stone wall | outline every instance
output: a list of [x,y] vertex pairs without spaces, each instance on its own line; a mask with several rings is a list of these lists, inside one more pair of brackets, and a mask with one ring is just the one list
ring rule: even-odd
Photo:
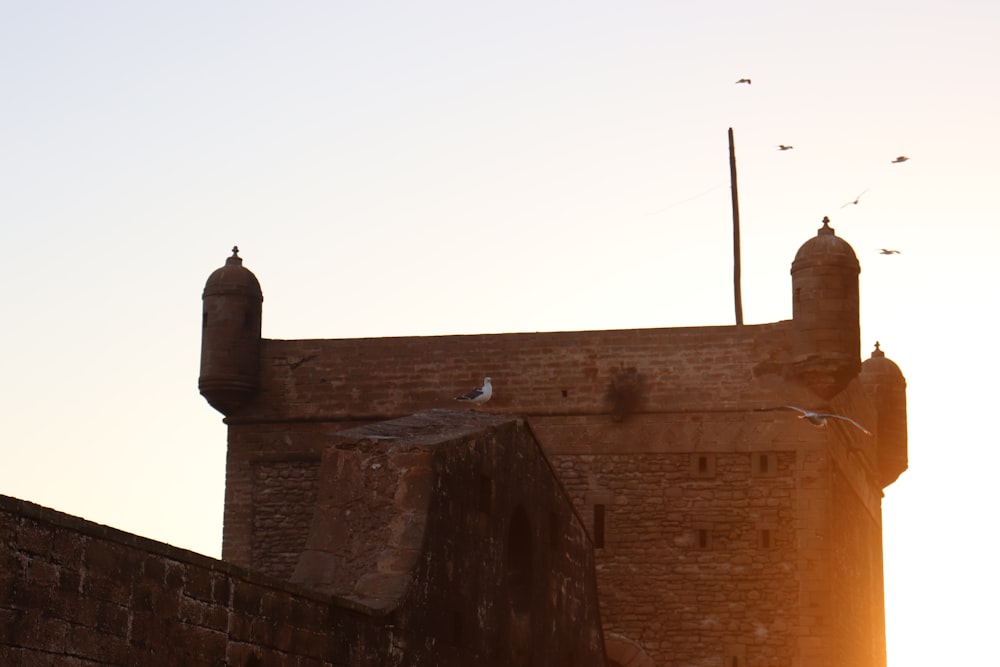
[[[555,467],[579,507],[591,507],[591,524],[597,507],[603,512],[603,535],[594,536],[604,544],[597,549],[603,620],[606,634],[632,638],[660,665],[694,665],[713,655],[717,664],[762,665],[792,665],[797,652],[799,579],[794,499],[795,452],[744,453],[721,454],[657,453],[597,456],[556,456]],[[762,470],[760,456],[769,457]]]
[[[260,534],[255,544],[262,562],[296,580],[292,583],[10,498],[0,497],[0,665],[139,665],[461,667],[474,664],[602,667],[604,660],[593,557],[588,535],[526,423],[507,417],[437,412],[346,431],[329,440],[323,465],[311,466],[307,457],[257,473],[254,497],[267,515],[254,524]],[[281,497],[291,512],[283,529]]]
[[530,429],[520,420],[484,414],[437,410],[336,433],[324,456],[316,512],[305,550],[292,580],[377,609],[395,609],[396,622],[443,645],[451,643],[473,648],[487,665],[537,666],[594,665],[604,662],[592,545],[589,536]]
[[[250,403],[227,417],[229,437],[223,558],[281,578],[288,575],[288,565],[275,554],[299,549],[305,537],[294,496],[313,492],[303,485],[285,488],[276,470],[293,466],[317,468],[331,435],[340,429],[429,409],[460,407],[452,398],[491,376],[495,389],[487,411],[528,417],[548,453],[615,451],[636,451],[622,447],[661,447],[664,439],[689,441],[698,415],[708,415],[713,423],[724,423],[733,415],[740,421],[747,407],[792,401],[780,372],[788,358],[788,323],[739,328],[732,327],[339,340],[263,341],[260,390]],[[276,521],[283,527],[277,532],[262,530]],[[261,476],[275,475],[275,485],[265,484]],[[644,421],[634,415],[656,415]]]
[[[263,341],[261,389],[257,397],[229,418],[230,448],[226,518],[226,557],[255,568],[270,566],[254,548],[261,508],[248,499],[260,493],[248,473],[265,460],[301,456],[316,461],[338,429],[415,408],[458,405],[450,398],[491,375],[495,396],[480,412],[525,415],[594,540],[600,603],[610,656],[620,665],[674,667],[709,661],[727,665],[822,666],[851,647],[852,665],[884,665],[884,635],[881,605],[880,440],[839,421],[820,429],[776,407],[792,403],[849,415],[877,431],[883,411],[858,377],[832,399],[823,399],[795,378],[790,345],[792,322],[756,326],[318,341]],[[848,560],[862,553],[869,565],[851,584],[868,606],[841,605],[831,589],[834,561],[843,553]],[[851,501],[841,524],[832,521],[841,495]],[[836,607],[856,616],[838,626],[829,621]],[[267,509],[285,517],[294,510],[290,505]],[[834,475],[840,475],[843,489],[834,491]]]
[[354,606],[202,556],[11,498],[0,496],[0,664],[24,667],[122,665],[149,667],[187,665],[263,666],[268,665],[336,666],[385,664],[372,649],[389,644],[392,635],[380,619]]
[[830,614],[825,620],[834,628],[836,653],[830,665],[865,664],[874,657],[877,663],[886,661],[884,610],[884,584],[882,574],[882,544],[880,522],[869,520],[868,509],[844,476],[838,473],[833,478],[833,493],[836,500],[832,505],[831,528],[833,542],[829,573]]
[[[527,419],[592,537],[608,658],[613,667],[672,667],[711,666],[881,667],[885,664],[881,550],[881,490],[907,468],[905,378],[878,348],[863,365],[860,358],[859,265],[855,252],[824,220],[823,227],[799,249],[792,266],[792,320],[746,326],[330,340],[259,340],[259,375],[239,406],[224,410],[229,429],[224,556],[236,562],[285,576],[284,554],[318,539],[303,529],[297,498],[309,495],[307,467],[341,470],[356,464],[348,454],[323,455],[337,430],[417,412],[455,406],[451,398],[491,377],[494,397],[481,411]],[[791,405],[848,416],[871,429],[871,437],[841,419],[819,427],[780,407]],[[309,461],[294,482],[270,471],[286,461]],[[377,548],[382,538],[361,520],[354,528],[368,536],[367,549]],[[334,495],[321,487],[340,473],[317,477],[318,506]],[[291,483],[300,485],[285,497],[280,488]],[[216,336],[210,343],[226,349],[227,339]],[[478,485],[469,478],[467,493]]]
[[334,340],[262,340],[260,390],[248,404],[228,415],[228,423],[296,421],[360,422],[396,417],[428,409],[454,407],[453,397],[481,383],[484,376],[491,375],[495,389],[490,410],[511,411],[523,416],[607,413],[613,406],[616,383],[633,378],[639,385],[633,412],[736,406],[761,396],[761,389],[782,382],[781,373],[790,369],[791,322],[744,327],[696,327],[686,328]]

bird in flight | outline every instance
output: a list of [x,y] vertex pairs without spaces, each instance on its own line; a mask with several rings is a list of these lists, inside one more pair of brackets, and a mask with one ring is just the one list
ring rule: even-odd
[[739,84],[744,83],[750,85],[751,83],[751,79],[749,78],[741,78],[734,83]]
[[870,431],[857,422],[845,416],[829,413],[817,412],[790,405],[771,408],[764,408],[761,410],[792,410],[800,413],[798,419],[804,419],[817,426],[821,427],[826,425],[829,419],[837,419],[845,421],[851,424],[863,432],[867,435],[871,435]]
[[892,163],[901,163],[909,160],[910,158],[906,156],[901,155],[892,160]]
[[475,388],[464,394],[455,398],[455,400],[465,402],[470,402],[474,404],[483,404],[490,400],[492,393],[491,377],[485,377],[483,385]]
[[780,151],[785,151],[790,150],[794,148],[794,146],[781,144],[777,146]]
[[845,204],[840,208],[843,208],[850,205],[855,205],[859,204],[859,202],[860,198],[869,190],[866,189],[853,200]]
[[900,251],[893,249],[880,248],[879,250],[880,254],[885,255],[901,254],[900,253]]

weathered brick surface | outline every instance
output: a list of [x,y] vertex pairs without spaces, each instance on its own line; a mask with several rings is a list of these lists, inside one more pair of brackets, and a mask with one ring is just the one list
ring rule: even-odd
[[319,466],[317,460],[300,460],[261,461],[253,467],[254,497],[253,553],[260,555],[255,559],[261,571],[283,579],[289,578],[304,547],[316,499]]
[[881,532],[877,523],[868,520],[867,509],[854,491],[850,482],[841,473],[833,476],[832,490],[835,499],[830,518],[834,541],[830,566],[830,582],[829,597],[831,612],[829,622],[836,638],[834,645],[837,651],[831,665],[864,664],[873,654],[882,662],[886,660],[885,647],[882,566]]
[[[754,326],[340,340],[252,340],[242,348],[242,366],[261,370],[235,383],[227,363],[234,348],[225,323],[246,321],[243,302],[223,303],[205,319],[201,385],[210,401],[227,415],[229,446],[223,555],[229,561],[284,578],[310,571],[311,582],[364,599],[398,599],[399,575],[412,565],[413,541],[436,539],[427,514],[389,517],[400,499],[423,508],[427,476],[398,474],[379,493],[394,485],[400,493],[367,519],[327,523],[325,533],[308,524],[311,508],[326,516],[350,506],[349,490],[376,480],[349,472],[376,450],[326,455],[339,430],[454,404],[450,398],[490,375],[495,390],[487,412],[526,417],[594,540],[608,655],[613,666],[768,665],[881,667],[885,664],[881,564],[881,490],[907,468],[905,382],[898,368],[879,351],[860,364],[859,265],[854,250],[825,223],[799,250],[791,267],[793,320]],[[481,511],[476,539],[434,544],[431,562],[454,567],[488,548],[493,522]],[[871,439],[841,421],[819,430],[786,412],[760,412],[761,408],[793,404],[849,415],[873,430]],[[448,492],[474,506],[490,505],[501,491],[496,476],[465,469],[465,486]],[[582,555],[570,552],[552,575],[550,593],[571,617],[587,607],[570,592],[574,581],[558,568],[581,567]],[[251,608],[238,588],[231,594],[241,610],[229,629],[246,642],[272,642],[256,620],[264,611]],[[445,614],[425,643],[439,640],[449,609],[454,637],[475,635],[445,596],[434,603]],[[520,617],[510,617],[497,636],[522,640],[533,631]],[[508,528],[522,538],[543,520],[519,512]],[[526,604],[524,577],[517,575],[505,596],[518,609]],[[555,545],[565,523],[551,508],[548,537]],[[411,652],[414,637],[393,637],[394,651]],[[304,548],[312,562],[300,572],[292,560]],[[44,552],[45,538],[26,537],[26,547]],[[549,657],[548,664],[574,663],[572,653]],[[464,577],[478,593],[489,588],[472,575]],[[454,646],[438,643],[439,656],[452,656]],[[458,514],[447,525],[465,526],[468,518]]]
[[[571,456],[556,457],[555,467],[580,508],[587,507],[593,487],[589,480],[599,477],[607,506],[605,546],[598,552],[605,632],[633,638],[658,658],[656,664],[692,664],[701,656],[722,655],[727,644],[747,643],[748,665],[791,665],[796,654],[798,577],[793,515],[794,453],[786,452],[776,456],[777,475],[760,477],[752,474],[751,452],[716,455],[713,477],[692,477],[689,453],[614,455],[586,458]],[[764,545],[761,531],[769,531]]]
[[[217,665],[272,664],[346,665],[324,641],[301,641],[303,637],[329,637],[329,616],[338,614],[343,620],[344,642],[357,642],[361,636],[386,637],[377,620],[338,605],[335,601],[245,571],[240,568],[7,497],[0,497],[0,525],[6,537],[0,544],[0,628],[0,665]],[[256,642],[245,651],[240,638],[240,604],[258,608],[253,620],[267,630],[269,642]],[[269,596],[282,600],[284,614],[267,616],[259,608]],[[354,664],[382,664],[376,658]]]
[[[361,422],[400,416],[427,409],[455,407],[451,398],[491,376],[496,387],[490,409],[527,415],[607,413],[614,403],[608,392],[622,374],[633,373],[641,380],[642,394],[634,410],[642,412],[699,408],[710,405],[717,409],[736,406],[762,396],[764,369],[779,374],[782,363],[791,364],[791,322],[741,327],[696,327],[692,328],[336,340],[262,340],[261,388],[253,401],[229,417],[229,423],[291,421]],[[760,365],[773,357],[772,369]],[[749,382],[757,372],[758,383]]]
[[[530,430],[522,422],[505,417],[434,411],[337,434],[324,460],[323,486],[307,549],[294,578],[298,582],[370,605],[397,610],[398,622],[442,648],[472,650],[489,664],[599,664],[603,655],[591,545],[585,530]],[[355,519],[362,497],[369,515]]]
[[328,433],[336,429],[320,422],[305,422],[293,426],[288,424],[256,424],[254,429],[230,430],[227,460],[226,495],[223,542],[223,558],[229,562],[250,567],[259,572],[284,579],[290,576],[297,555],[304,547],[316,495],[320,460],[328,442]]
[[[267,665],[381,667],[464,667],[471,664],[604,666],[593,556],[587,533],[528,427],[514,418],[453,412],[418,416],[338,435],[333,444],[363,453],[344,462],[328,455],[327,462],[342,469],[327,476],[324,499],[348,498],[347,506],[309,500],[309,509],[317,508],[297,555],[313,553],[320,569],[310,569],[308,559],[296,558],[296,585],[0,495],[0,665]],[[295,465],[258,480],[272,491],[302,483]],[[367,520],[367,533],[336,515],[346,509]],[[489,485],[467,484],[468,475],[490,480]],[[337,559],[333,580],[324,560]],[[301,504],[304,496],[291,494],[288,502]],[[327,531],[331,524],[346,527],[344,532]]]
[[[847,645],[868,647],[851,654],[854,665],[877,667],[885,663],[881,579],[881,488],[873,467],[879,459],[879,442],[840,422],[819,430],[788,413],[759,410],[787,404],[829,408],[872,426],[887,412],[857,377],[829,401],[796,379],[794,321],[755,326],[324,341],[263,341],[261,391],[243,410],[230,416],[230,479],[237,481],[226,507],[228,545],[253,543],[256,483],[243,472],[269,456],[319,452],[334,441],[337,429],[421,409],[455,406],[450,397],[490,375],[496,390],[484,413],[526,415],[588,529],[595,532],[595,512],[602,511],[604,545],[595,551],[603,621],[611,655],[619,664],[678,666],[694,664],[834,666]],[[844,626],[853,639],[846,641],[829,621],[838,599],[831,592],[835,558],[871,560],[863,593],[849,612],[865,620]],[[831,480],[840,474],[857,509],[846,522],[859,524],[848,530],[831,520],[839,496]],[[257,569],[265,563],[250,551],[226,550],[224,554]],[[769,470],[755,471],[755,459],[767,453]],[[712,474],[698,476],[698,455]],[[273,507],[267,511],[288,515],[292,508]]]

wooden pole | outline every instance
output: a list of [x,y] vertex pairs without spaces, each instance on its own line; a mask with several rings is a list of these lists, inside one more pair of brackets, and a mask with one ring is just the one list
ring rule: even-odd
[[736,324],[739,326],[743,325],[742,299],[741,288],[741,267],[740,234],[736,164],[733,129],[729,128],[728,132],[729,144],[729,154],[731,181],[731,188],[733,219],[734,280],[734,292]]

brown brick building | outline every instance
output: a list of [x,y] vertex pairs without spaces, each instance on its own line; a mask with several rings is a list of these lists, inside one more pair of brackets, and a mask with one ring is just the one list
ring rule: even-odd
[[[907,466],[905,379],[878,347],[862,364],[859,335],[859,263],[852,249],[825,223],[799,250],[792,264],[792,320],[748,326],[336,340],[261,340],[261,289],[236,253],[209,278],[204,294],[201,392],[227,418],[229,441],[223,559],[253,570],[316,587],[318,574],[303,566],[303,554],[322,536],[315,518],[325,484],[360,484],[343,470],[319,464],[334,431],[456,405],[449,397],[490,375],[495,390],[483,412],[525,418],[592,539],[605,646],[611,665],[677,667],[684,665],[877,667],[885,664],[881,531],[881,493]],[[545,498],[525,498],[489,518],[506,528],[518,506],[535,508],[525,530],[536,544],[546,542]],[[779,407],[787,404],[848,416],[869,429],[871,436],[843,419],[818,427]],[[479,467],[465,471],[469,494],[497,493],[497,470]],[[461,550],[481,549],[473,530]],[[342,509],[344,546],[353,520]],[[336,551],[337,540],[326,539],[327,550]],[[489,549],[513,549],[501,540]]]
[[[881,531],[881,491],[907,467],[905,379],[878,346],[862,364],[859,337],[859,265],[852,248],[825,225],[801,247],[792,263],[792,320],[749,326],[337,340],[262,340],[260,284],[236,254],[208,278],[203,296],[201,392],[229,424],[223,560],[218,561],[0,496],[0,665],[243,665],[456,667],[474,664],[597,667],[885,667]],[[480,409],[462,410],[450,397],[491,376],[495,397]],[[834,417],[821,427],[799,417],[787,404],[846,416],[864,427]]]

